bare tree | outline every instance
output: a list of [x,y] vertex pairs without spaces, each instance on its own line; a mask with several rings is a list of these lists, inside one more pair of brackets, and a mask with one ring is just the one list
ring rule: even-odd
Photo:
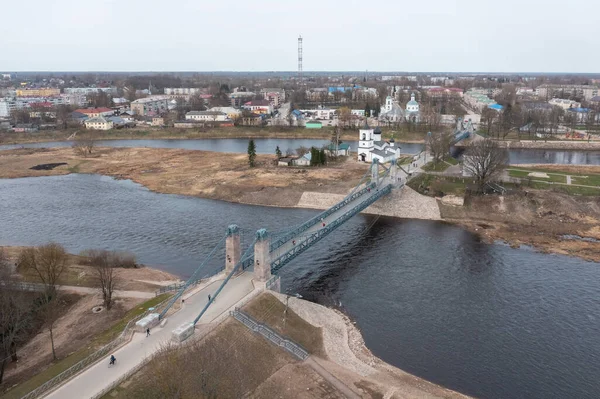
[[470,172],[476,180],[480,190],[488,183],[498,178],[502,173],[508,162],[508,153],[506,149],[500,147],[496,141],[489,139],[483,139],[471,143],[467,149],[464,159],[464,168]]
[[56,291],[56,287],[61,276],[67,267],[68,254],[65,249],[61,245],[54,243],[51,243],[37,247],[23,249],[19,257],[17,264],[20,270],[32,272],[44,283],[46,296],[52,297]]
[[89,135],[85,137],[80,137],[76,138],[72,146],[76,154],[82,156],[86,157],[92,154],[95,146],[95,139]]
[[103,303],[107,310],[110,310],[114,300],[112,299],[118,280],[115,269],[118,264],[122,263],[119,254],[110,252],[105,250],[93,250],[89,252],[91,265],[94,267],[97,284],[103,298]]
[[441,161],[448,155],[452,141],[452,134],[442,131],[437,131],[427,135],[426,143],[427,149],[430,153],[435,164]]
[[50,336],[53,360],[57,360],[54,341],[54,329],[56,321],[60,318],[61,314],[61,309],[58,305],[60,298],[58,291],[55,291],[53,295],[51,296],[47,294],[42,296],[40,299],[40,307],[38,311],[40,316],[43,321],[44,326],[48,331]]
[[14,287],[16,282],[13,277],[10,262],[4,250],[0,248],[0,383],[2,382],[6,364],[9,358],[14,362],[18,360],[16,347],[24,333],[29,326],[30,320],[30,304],[23,292]]

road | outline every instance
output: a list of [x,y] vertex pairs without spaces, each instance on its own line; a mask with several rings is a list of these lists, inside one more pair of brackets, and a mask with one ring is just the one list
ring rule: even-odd
[[[79,398],[90,398],[97,395],[117,381],[126,373],[134,369],[171,340],[171,332],[183,323],[192,322],[208,301],[208,294],[213,295],[223,281],[216,281],[186,299],[182,309],[167,318],[166,324],[163,328],[157,327],[153,328],[149,337],[144,333],[135,333],[131,341],[116,351],[114,355],[117,360],[116,366],[108,368],[108,357],[90,367],[45,397],[52,399]],[[230,280],[196,326],[196,335],[199,329],[212,328],[209,324],[237,303],[254,290],[252,273],[246,272]]]
[[[119,297],[136,298],[147,299],[152,298],[156,296],[154,292],[136,291],[115,290],[113,293],[113,297]],[[76,293],[85,294],[99,294],[99,288],[77,286],[70,286],[60,285],[56,287],[58,290]],[[40,283],[19,283],[17,286],[24,290],[33,291],[45,291],[45,286]]]

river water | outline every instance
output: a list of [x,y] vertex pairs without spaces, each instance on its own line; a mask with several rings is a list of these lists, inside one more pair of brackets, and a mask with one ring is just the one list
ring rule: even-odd
[[[195,150],[205,150],[209,151],[245,153],[247,151],[248,139],[213,139],[191,140],[182,139],[164,140],[151,139],[153,140],[102,140],[96,143],[100,146],[127,147],[176,148]],[[509,154],[509,162],[513,164],[528,164],[543,163],[566,164],[600,165],[600,151],[551,150],[525,149],[510,149]],[[301,139],[275,139],[255,139],[258,153],[267,154],[274,154],[277,145],[284,154],[288,149],[294,150],[302,146],[307,147],[315,146],[320,147],[329,143],[329,140]],[[57,142],[33,143],[10,145],[0,145],[0,150],[14,149],[22,147],[34,148],[69,147],[73,145],[73,141],[59,141]],[[422,150],[423,145],[416,143],[407,143],[399,142],[403,153],[414,154]],[[358,146],[358,142],[350,141],[351,148],[355,153]]]
[[[488,398],[600,398],[600,265],[573,258],[539,253],[531,250],[484,244],[465,230],[443,223],[357,215],[334,233],[281,270],[283,290],[329,306],[338,306],[355,320],[371,350],[384,360],[411,373],[467,394]],[[318,213],[313,210],[272,208],[234,204],[189,197],[153,193],[132,181],[118,181],[105,176],[72,174],[63,176],[0,180],[0,245],[28,245],[45,243],[51,240],[64,244],[73,253],[90,247],[133,251],[140,261],[188,277],[223,235],[228,224],[236,223],[243,229],[242,242],[250,242],[255,230],[261,227],[276,230],[301,222]],[[224,264],[224,253],[208,264],[200,275],[208,274]]]

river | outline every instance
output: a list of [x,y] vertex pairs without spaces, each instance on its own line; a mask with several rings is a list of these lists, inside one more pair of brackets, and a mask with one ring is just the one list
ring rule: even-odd
[[[184,149],[243,153],[247,152],[248,139],[205,139],[199,140],[179,139],[165,140],[154,139],[150,140],[101,140],[96,143],[100,146],[125,147],[179,148]],[[524,149],[509,149],[509,162],[513,164],[531,164],[542,163],[565,164],[600,165],[600,151],[554,150]],[[275,139],[255,139],[258,153],[267,154],[274,154],[277,145],[284,154],[288,150],[294,150],[302,146],[307,147],[315,146],[320,147],[329,143],[329,140],[301,139]],[[70,141],[58,141],[56,142],[30,143],[11,145],[0,145],[0,150],[5,150],[23,147],[28,148],[70,147],[74,143]],[[399,142],[403,153],[414,154],[422,150],[423,145],[418,143],[407,143]],[[355,152],[358,146],[358,141],[350,141],[351,149]]]
[[[339,306],[357,323],[369,348],[382,359],[409,372],[463,393],[488,398],[600,398],[600,284],[600,266],[575,258],[540,253],[527,249],[513,249],[502,244],[487,245],[463,229],[444,223],[359,215],[281,270],[283,290],[323,304]],[[236,223],[243,229],[242,241],[248,243],[259,226],[277,230],[303,221],[317,213],[313,210],[287,209],[241,205],[183,196],[158,194],[130,181],[119,181],[102,175],[73,175],[0,180],[0,221],[0,245],[33,245],[55,240],[74,253],[91,247],[133,251],[141,262],[187,277],[223,235],[228,224]],[[225,263],[223,253],[200,274],[208,274]]]

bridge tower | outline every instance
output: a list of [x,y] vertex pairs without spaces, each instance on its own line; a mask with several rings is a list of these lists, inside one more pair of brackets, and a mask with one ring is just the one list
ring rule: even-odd
[[225,271],[228,275],[232,271],[235,265],[240,261],[241,253],[240,233],[237,225],[233,224],[227,227],[226,250],[226,260]]
[[262,282],[267,282],[271,277],[271,262],[270,249],[271,239],[266,229],[261,229],[256,232],[256,242],[254,248],[254,276],[257,281]]
[[375,158],[372,162],[371,169],[371,182],[375,182],[377,186],[378,184],[379,186],[379,159]]

